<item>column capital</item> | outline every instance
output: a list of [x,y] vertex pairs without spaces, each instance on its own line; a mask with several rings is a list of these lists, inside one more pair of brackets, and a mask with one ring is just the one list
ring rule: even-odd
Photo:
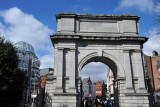
[[71,53],[72,52],[75,52],[76,48],[74,47],[72,48],[70,48]]
[[57,47],[57,50],[62,51],[65,49],[62,47]]
[[142,51],[142,49],[135,49],[136,54],[137,53],[141,53]]
[[123,52],[125,53],[129,53],[130,51],[130,49],[124,49]]

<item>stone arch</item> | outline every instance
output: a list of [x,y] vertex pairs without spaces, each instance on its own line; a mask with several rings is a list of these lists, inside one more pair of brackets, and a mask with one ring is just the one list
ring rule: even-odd
[[125,76],[125,72],[123,67],[117,59],[113,56],[112,55],[105,52],[104,51],[103,56],[98,56],[97,52],[92,52],[94,53],[91,53],[87,55],[79,62],[78,67],[78,72],[80,75],[80,72],[85,65],[91,62],[101,62],[107,65],[113,72],[115,77],[114,77],[116,80],[117,76],[119,77],[123,77]]
[[[114,85],[116,89],[116,98],[118,98],[115,103],[116,107],[127,107],[136,106],[134,107],[143,106],[149,106],[148,95],[145,85],[144,73],[142,57],[142,53],[143,43],[148,39],[145,37],[141,37],[139,34],[139,28],[138,23],[139,17],[132,15],[99,15],[83,14],[65,13],[61,13],[56,15],[57,23],[57,33],[50,36],[55,50],[55,54],[54,63],[55,70],[53,75],[47,75],[47,83],[46,91],[51,97],[52,103],[52,107],[59,107],[63,105],[67,107],[80,107],[81,99],[80,100],[81,92],[80,87],[81,83],[81,79],[78,74],[85,65],[90,62],[94,61],[98,61],[102,62],[110,67],[114,73],[115,77]],[[138,75],[133,76],[133,73]],[[50,103],[49,101],[45,104]]]

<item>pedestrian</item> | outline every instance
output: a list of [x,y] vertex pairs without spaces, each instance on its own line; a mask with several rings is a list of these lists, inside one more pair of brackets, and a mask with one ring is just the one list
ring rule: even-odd
[[88,100],[86,100],[85,105],[85,107],[89,107],[88,104]]
[[28,104],[26,102],[25,107],[28,107]]
[[108,105],[109,107],[113,107],[113,105],[111,101],[109,99],[108,101]]
[[109,101],[105,100],[105,107],[108,107],[108,102]]
[[96,107],[97,107],[98,103],[98,101],[96,97],[95,102]]
[[160,101],[158,101],[157,107],[160,107]]
[[97,107],[105,107],[105,106],[102,100],[101,100]]
[[111,99],[112,107],[114,107],[114,101],[112,100]]
[[84,100],[82,100],[81,103],[81,107],[84,107]]

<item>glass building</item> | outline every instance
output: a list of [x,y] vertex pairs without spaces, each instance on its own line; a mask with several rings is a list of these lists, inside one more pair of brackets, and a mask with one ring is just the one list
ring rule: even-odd
[[35,53],[33,46],[26,42],[22,41],[15,43],[14,46],[16,48],[18,57],[19,57],[19,67],[22,71],[26,72],[26,76],[28,77],[28,83],[27,90],[26,103],[32,102],[33,97],[31,96],[35,96],[38,92],[38,87],[40,75],[40,69],[39,71],[40,63],[40,62],[38,58]]
[[29,64],[30,64],[29,60],[32,60],[32,64],[31,64],[34,68],[38,68],[39,70],[40,64],[40,60],[39,62],[37,55],[36,57],[35,52],[33,46],[27,43],[28,42],[21,41],[14,44],[14,45],[17,51],[17,55],[18,55],[20,61],[19,62],[19,67],[21,70],[26,72],[29,77],[28,73],[29,75],[28,70],[29,72]]

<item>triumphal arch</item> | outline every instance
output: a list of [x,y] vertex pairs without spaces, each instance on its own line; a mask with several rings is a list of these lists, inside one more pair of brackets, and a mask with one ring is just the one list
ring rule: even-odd
[[47,74],[47,82],[46,86],[47,100],[46,105],[50,107],[80,107],[81,99],[81,93],[80,86],[81,80],[80,73],[82,68],[87,64],[91,62],[101,62],[105,64],[110,67],[113,72],[114,76],[114,90],[115,107],[148,107],[149,105],[148,94],[145,86],[142,49],[143,47],[143,43],[147,41],[147,38],[139,35],[139,26],[138,22],[140,17],[133,15],[108,15],[86,14],[65,13],[61,13],[56,15],[57,25],[57,33],[50,36],[52,42],[54,47],[54,73]]

